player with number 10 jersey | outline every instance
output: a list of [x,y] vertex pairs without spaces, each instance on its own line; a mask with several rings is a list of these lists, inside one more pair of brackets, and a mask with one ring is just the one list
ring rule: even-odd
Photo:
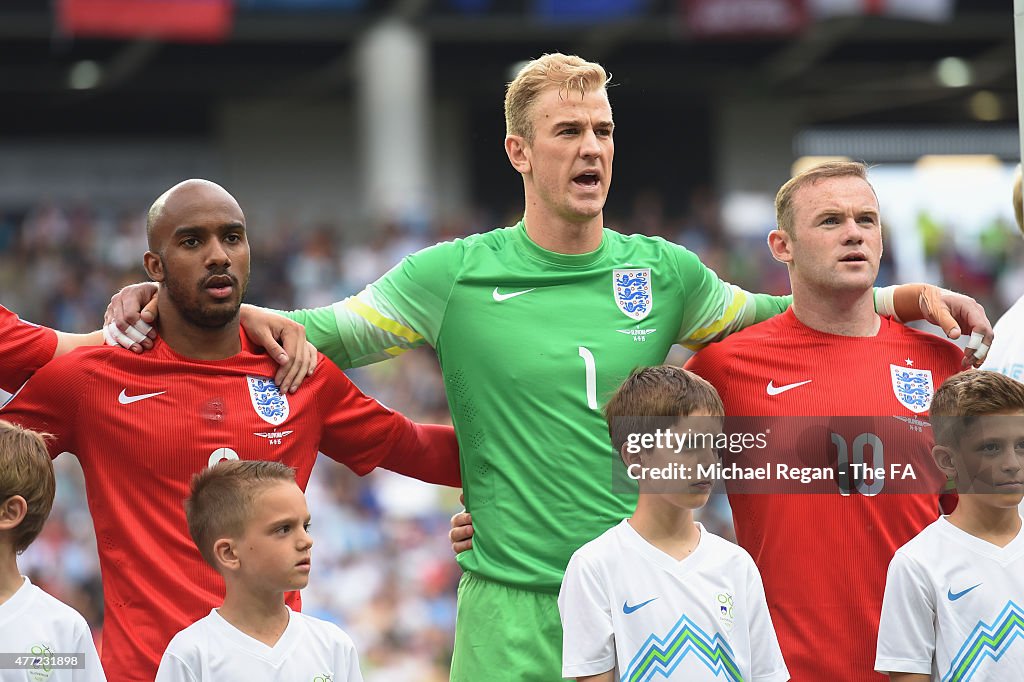
[[[896,550],[939,517],[940,494],[946,481],[931,459],[932,434],[927,412],[934,389],[960,369],[962,354],[955,344],[884,318],[876,336],[860,337],[829,334],[805,326],[791,310],[701,350],[686,367],[710,381],[720,394],[728,416],[737,420],[739,430],[769,431],[766,450],[758,457],[776,473],[778,464],[834,473],[835,479],[807,484],[779,480],[727,482],[737,539],[758,565],[781,649],[794,682],[871,682],[884,679],[874,672],[875,645],[888,564]],[[863,465],[884,471],[884,477],[865,475]]]

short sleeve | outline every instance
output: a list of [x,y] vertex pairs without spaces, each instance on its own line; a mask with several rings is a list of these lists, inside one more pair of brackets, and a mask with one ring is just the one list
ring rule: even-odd
[[0,390],[13,393],[37,370],[52,358],[57,346],[57,334],[52,330],[20,320],[14,313],[0,305]]
[[363,682],[363,678],[360,670],[358,656],[354,644],[349,636],[339,629],[340,640],[337,649],[338,651],[336,665],[335,682]]
[[563,656],[562,677],[571,678],[599,674],[614,669],[616,664],[614,634],[606,582],[599,573],[599,568],[588,561],[577,552],[572,557],[565,572],[558,599],[558,605],[563,627]]
[[0,411],[0,418],[31,430],[52,435],[47,441],[47,446],[52,458],[63,452],[77,452],[76,421],[79,408],[89,394],[88,389],[91,379],[89,372],[79,352],[58,357],[41,368],[10,401]]
[[168,651],[162,657],[154,682],[199,682],[200,678],[196,675],[185,661]]
[[410,255],[358,294],[323,308],[286,312],[282,314],[304,325],[310,342],[342,368],[356,367],[389,359],[424,343],[435,346],[458,269],[463,259],[464,246],[462,240],[437,244]]
[[84,618],[80,618],[80,622],[76,630],[76,641],[72,651],[84,654],[84,667],[73,671],[72,678],[73,682],[107,682],[89,627]]
[[936,645],[936,634],[934,624],[936,609],[934,594],[928,584],[923,568],[903,552],[898,552],[889,565],[883,601],[876,652],[875,669],[880,673],[893,672],[931,674]]
[[676,342],[692,350],[696,350],[712,342],[720,340],[732,333],[785,311],[792,297],[777,297],[764,294],[752,294],[736,286],[721,280],[715,272],[703,264],[695,254],[679,247],[675,252],[678,275],[683,289],[684,314],[682,323],[677,335]]

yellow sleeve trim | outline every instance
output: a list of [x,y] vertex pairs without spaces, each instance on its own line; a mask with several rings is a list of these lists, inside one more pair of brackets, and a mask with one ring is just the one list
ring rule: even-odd
[[[410,343],[416,343],[423,341],[423,337],[414,331],[403,325],[386,317],[373,308],[354,297],[351,297],[344,302],[344,306],[350,311],[366,320],[375,327],[401,338]],[[386,350],[390,355],[394,347]]]
[[733,287],[734,299],[721,317],[709,326],[697,330],[687,339],[688,343],[680,344],[691,350],[698,350],[706,344],[706,339],[717,334],[733,321],[746,304],[747,300],[745,292],[737,287]]

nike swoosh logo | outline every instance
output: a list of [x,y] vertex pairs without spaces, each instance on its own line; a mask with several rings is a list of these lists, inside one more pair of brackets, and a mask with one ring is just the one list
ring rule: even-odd
[[123,389],[118,397],[118,402],[123,405],[129,404],[166,393],[166,391],[163,391],[132,396],[127,395],[126,389]]
[[976,588],[980,586],[981,583],[979,583],[960,592],[954,593],[949,588],[947,591],[947,596],[950,601],[955,601],[959,599]]
[[658,598],[656,597],[630,607],[626,601],[624,601],[622,609],[624,614],[630,614],[636,611],[646,605],[656,600]]
[[534,288],[506,294],[500,294],[496,286],[492,293],[493,300],[497,302],[501,302],[532,291],[536,289]]
[[775,387],[772,380],[770,381],[766,388],[767,394],[771,396],[777,395],[794,388],[810,383],[813,380],[805,380],[807,381],[798,382],[781,386]]

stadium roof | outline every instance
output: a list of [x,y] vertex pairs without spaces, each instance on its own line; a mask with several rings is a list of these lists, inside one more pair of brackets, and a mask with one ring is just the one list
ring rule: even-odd
[[[272,0],[239,0],[231,36],[222,44],[180,44],[146,38],[115,40],[70,38],[57,29],[53,9],[35,0],[5,0],[0,10],[0,136],[100,133],[181,134],[207,131],[219,101],[253,97],[332,98],[353,96],[353,46],[375,23],[399,16],[421,28],[431,43],[434,92],[446,97],[495,99],[514,62],[553,50],[575,52],[608,65],[621,87],[681,108],[698,100],[735,95],[783,99],[801,106],[808,125],[892,123],[950,125],[977,121],[977,93],[984,92],[989,121],[1011,125],[1016,118],[1012,8],[1003,0],[956,1],[949,21],[926,22],[877,16],[852,16],[812,22],[789,35],[699,36],[681,20],[682,0],[626,3],[637,8],[635,16],[611,22],[547,21],[526,10],[529,2],[399,0],[391,3],[330,0],[291,0],[299,5],[334,4],[334,8],[285,11],[258,7]],[[969,71],[969,84],[953,87],[939,83],[936,63],[947,57],[961,58]],[[96,87],[77,90],[70,85],[74,66],[90,62],[98,68],[92,75]]]

